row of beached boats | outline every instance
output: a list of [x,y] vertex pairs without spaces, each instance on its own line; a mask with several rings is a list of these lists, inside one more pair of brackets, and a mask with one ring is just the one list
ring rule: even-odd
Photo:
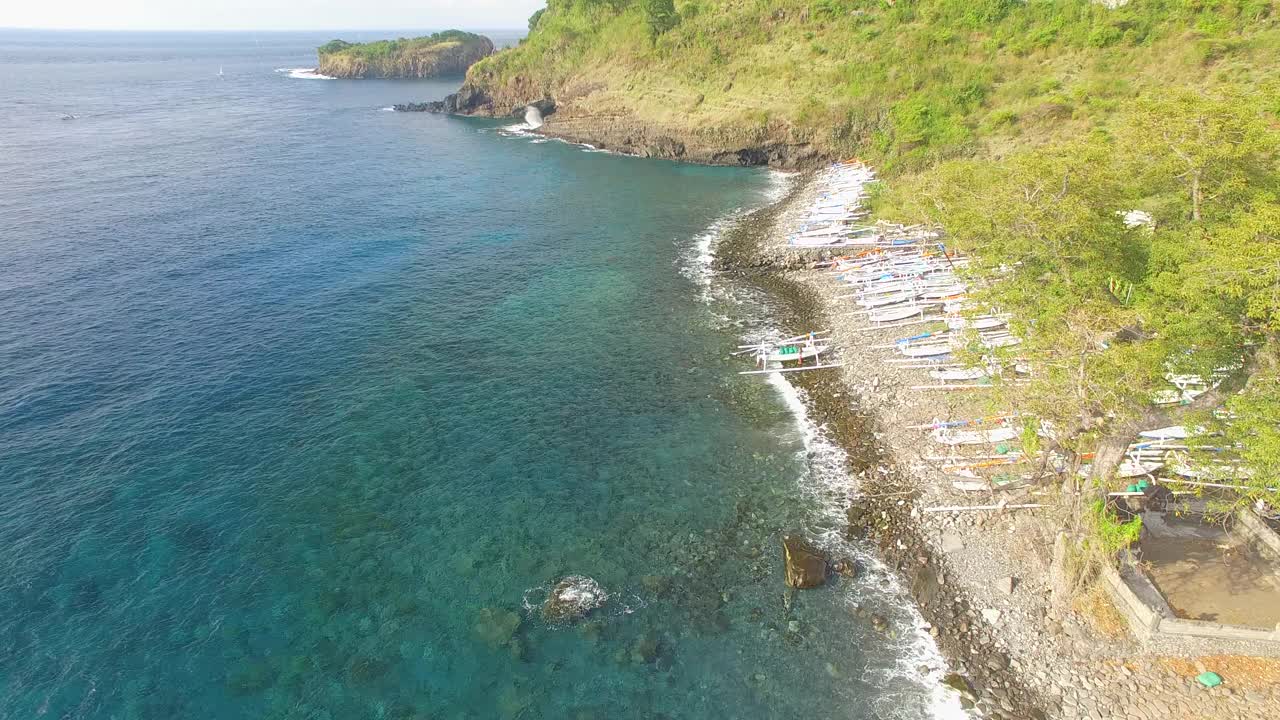
[[[973,280],[964,273],[970,260],[947,250],[935,229],[870,222],[862,205],[868,184],[875,182],[874,172],[857,161],[834,164],[819,174],[818,181],[824,189],[803,207],[789,242],[792,246],[828,249],[849,248],[852,252],[817,263],[849,290],[840,298],[850,301],[850,313],[861,321],[854,331],[881,331],[907,327],[902,336],[872,347],[893,352],[886,361],[900,368],[926,371],[930,383],[912,386],[914,390],[955,391],[991,387],[997,382],[1026,383],[1033,369],[1015,353],[1022,340],[1009,328],[1010,315],[970,305],[968,294]],[[1054,451],[1025,451],[1031,437],[1052,438],[1053,428],[1009,412],[981,417],[941,420],[918,426],[940,450],[921,457],[950,478],[953,487],[964,492],[1005,490],[1024,486],[1046,472],[1060,473],[1069,470],[1068,458]],[[1175,426],[1146,432],[1129,447],[1118,473],[1122,478],[1173,478],[1169,481],[1218,486],[1208,481],[1226,476],[1244,477],[1244,470],[1225,458],[1220,462],[1191,461],[1192,437],[1199,429]],[[742,345],[736,354],[752,356],[757,367],[743,374],[812,370],[840,366],[826,356],[833,348],[830,332],[824,331]],[[1170,387],[1152,397],[1155,405],[1188,404],[1220,383],[1228,368],[1205,377],[1166,373]]]
[[875,174],[869,167],[857,161],[832,164],[819,173],[816,179],[816,185],[825,189],[802,208],[794,230],[788,237],[789,245],[796,247],[829,248],[860,247],[892,247],[914,245],[920,242],[937,239],[940,235],[934,230],[922,225],[908,227],[866,222],[870,212],[861,206],[867,195],[867,185],[876,182]]

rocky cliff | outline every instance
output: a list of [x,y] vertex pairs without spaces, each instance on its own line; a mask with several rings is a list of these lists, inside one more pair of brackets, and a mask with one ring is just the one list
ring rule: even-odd
[[321,74],[342,78],[425,78],[463,74],[475,63],[493,53],[494,45],[488,37],[454,30],[417,38],[354,44],[337,39],[318,48],[319,65],[317,69]]

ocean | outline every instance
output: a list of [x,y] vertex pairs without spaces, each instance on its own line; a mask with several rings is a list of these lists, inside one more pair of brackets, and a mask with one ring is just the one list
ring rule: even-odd
[[[840,520],[848,492],[840,450],[806,419],[801,395],[782,380],[736,375],[751,362],[730,355],[744,339],[794,329],[771,326],[768,299],[709,270],[717,236],[742,213],[776,198],[788,180],[770,172],[626,158],[527,134],[516,120],[492,121],[387,111],[395,103],[441,98],[459,81],[333,81],[302,72],[331,33],[146,34],[0,31],[0,683],[0,718],[928,718],[956,713],[936,685],[943,663],[898,584],[868,550],[843,541]],[[864,574],[785,599],[780,537],[795,530],[861,562]],[[539,608],[550,587],[567,574],[593,578],[609,599],[578,623],[548,623]]]

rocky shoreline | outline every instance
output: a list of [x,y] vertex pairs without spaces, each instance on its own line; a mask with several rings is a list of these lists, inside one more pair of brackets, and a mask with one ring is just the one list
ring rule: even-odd
[[898,571],[951,667],[947,681],[980,716],[1007,720],[1033,718],[1272,718],[1280,704],[1280,688],[1269,686],[1236,692],[1199,688],[1187,675],[1199,665],[1180,659],[1206,653],[1201,647],[1139,647],[1127,635],[1108,599],[1090,595],[1076,609],[1055,607],[1050,599],[1049,580],[1054,537],[1069,520],[1056,502],[1057,488],[1025,488],[1023,497],[1050,507],[1034,512],[921,514],[925,506],[997,502],[1002,498],[958,496],[936,467],[924,461],[924,436],[906,425],[965,412],[972,398],[926,397],[907,391],[910,380],[901,369],[884,364],[870,346],[894,340],[895,332],[853,333],[840,316],[848,302],[836,302],[842,287],[828,273],[810,269],[823,251],[791,249],[783,239],[796,211],[819,191],[810,175],[799,178],[786,198],[741,220],[716,247],[716,269],[762,288],[779,302],[779,326],[798,331],[832,328],[843,369],[791,374],[787,380],[807,393],[810,415],[846,451],[855,500],[848,509],[848,538],[876,544],[886,564]]
[[814,167],[829,159],[804,139],[794,137],[786,127],[766,127],[753,130],[716,128],[696,129],[671,124],[661,125],[641,122],[629,116],[586,111],[570,103],[566,105],[542,94],[516,86],[496,93],[472,84],[464,84],[457,92],[437,101],[396,104],[393,109],[402,112],[425,112],[465,116],[501,118],[523,118],[527,107],[537,108],[546,122],[535,131],[546,136],[638,157],[666,159],[707,165],[764,166],[792,170]]

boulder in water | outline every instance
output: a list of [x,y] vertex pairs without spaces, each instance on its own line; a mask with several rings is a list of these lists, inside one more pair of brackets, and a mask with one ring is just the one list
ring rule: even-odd
[[563,578],[555,584],[542,606],[541,614],[544,620],[551,623],[573,622],[584,617],[593,610],[604,605],[608,598],[607,594],[594,579],[583,576],[571,575]]
[[792,535],[786,535],[783,539],[786,584],[793,588],[802,589],[818,587],[825,582],[827,573],[827,560],[820,550],[802,538]]

